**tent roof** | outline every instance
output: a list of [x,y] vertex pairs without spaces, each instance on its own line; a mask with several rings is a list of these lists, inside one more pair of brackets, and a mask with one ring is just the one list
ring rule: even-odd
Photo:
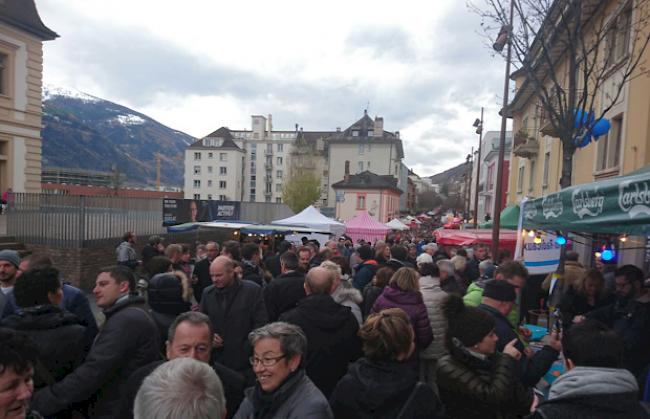
[[284,219],[272,221],[272,224],[296,226],[306,226],[321,230],[324,230],[336,235],[341,235],[345,233],[345,225],[335,220],[329,218],[320,213],[321,212],[312,206],[309,206],[299,213],[293,216]]
[[399,220],[395,218],[385,225],[391,229],[396,230],[405,230],[409,228],[408,226],[407,226]]
[[381,223],[370,216],[367,211],[363,211],[356,216],[349,220],[345,223],[347,231],[350,232],[353,230],[363,230],[377,232],[384,232],[384,235],[390,228]]
[[[490,245],[492,241],[492,231],[485,229],[470,230],[470,229],[463,230],[451,229],[439,229],[434,232],[436,239],[436,243],[441,245],[460,246],[468,246],[478,244],[483,244]],[[514,250],[517,239],[517,232],[509,230],[501,230],[499,234],[499,246],[505,248]]]
[[[501,212],[500,219],[500,228],[503,229],[513,230],[517,230],[518,226],[519,212],[519,205],[512,205],[507,207]],[[480,228],[484,229],[488,229],[492,228],[493,223],[491,219],[490,221],[480,224]]]

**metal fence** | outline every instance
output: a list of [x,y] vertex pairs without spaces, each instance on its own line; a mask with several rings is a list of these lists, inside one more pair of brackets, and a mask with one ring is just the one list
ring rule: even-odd
[[[63,248],[73,248],[92,247],[109,239],[119,238],[125,231],[134,231],[143,238],[153,234],[162,234],[167,231],[162,225],[162,199],[113,197],[98,197],[40,194],[15,193],[9,206],[7,216],[7,234],[26,244],[42,245]],[[247,203],[242,203],[241,220],[264,223],[294,215],[285,204],[263,203]]]

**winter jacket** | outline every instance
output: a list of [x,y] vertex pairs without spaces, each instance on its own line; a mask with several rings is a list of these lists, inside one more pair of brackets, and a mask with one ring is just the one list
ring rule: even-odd
[[449,294],[455,294],[462,297],[465,292],[459,283],[456,279],[455,276],[451,275],[443,282],[441,282],[441,288]]
[[273,256],[267,257],[264,261],[264,265],[271,274],[273,278],[275,278],[281,275],[281,268],[280,255],[279,253]]
[[514,339],[518,339],[515,346],[522,354],[519,363],[520,363],[519,370],[522,374],[521,378],[524,385],[531,387],[535,386],[539,381],[548,371],[552,365],[558,358],[559,352],[547,345],[535,353],[532,357],[528,358],[524,353],[525,346],[514,331],[510,322],[499,311],[492,307],[487,305],[481,304],[478,308],[485,311],[494,317],[495,321],[495,332],[499,339],[497,343],[497,351],[502,352],[506,345]]
[[474,257],[467,261],[464,273],[469,282],[472,283],[478,280],[480,276],[479,265],[481,261]]
[[[475,282],[470,284],[464,297],[463,296],[463,300],[466,306],[477,307],[481,305],[483,296],[484,286],[484,282]],[[519,307],[515,302],[515,305],[509,313],[508,312],[507,318],[510,323],[514,327],[519,324]]]
[[179,279],[174,273],[164,273],[155,275],[150,281],[147,289],[148,299],[148,303],[151,308],[150,312],[159,330],[161,344],[164,349],[170,326],[178,315],[191,310],[191,304],[183,298],[184,293],[184,286],[188,288],[188,284],[183,284],[182,281],[187,281],[187,278]]
[[282,274],[273,280],[264,288],[263,293],[265,304],[270,322],[277,321],[280,315],[285,312],[296,307],[298,302],[306,297],[304,286],[304,275],[298,271],[291,271]]
[[302,419],[306,418],[315,419],[334,419],[326,398],[305,373],[304,369],[299,369],[294,375],[290,375],[280,387],[273,392],[270,403],[264,403],[259,396],[262,392],[258,386],[246,389],[245,398],[236,414],[234,419]]
[[268,317],[264,303],[261,287],[252,282],[235,279],[231,285],[221,289],[211,286],[205,289],[200,304],[200,311],[209,316],[215,332],[225,341],[223,347],[214,350],[217,361],[238,372],[242,372],[250,370],[249,358],[252,353],[252,348],[248,340],[248,335],[251,331],[260,327],[267,323]]
[[350,308],[360,327],[363,323],[361,310],[359,305],[363,302],[363,298],[360,292],[347,281],[343,281],[331,295],[335,302],[342,305]]
[[374,286],[371,281],[364,287],[363,292],[363,299],[361,307],[363,318],[366,319],[371,312],[373,306],[379,296],[383,293],[384,287]]
[[450,354],[443,357],[438,361],[438,368],[436,374],[439,393],[448,419],[503,419],[520,417],[528,413],[533,401],[533,394],[532,390],[525,388],[520,381],[517,361],[508,355],[498,352],[488,357],[475,355],[460,344],[454,344],[450,349]]
[[577,367],[560,376],[552,385],[548,400],[540,403],[531,418],[536,419],[568,418],[575,419],[644,419],[650,418],[650,410],[645,409],[638,400],[638,388],[634,377],[629,371],[622,369],[586,367]]
[[[52,378],[56,381],[60,380],[73,371],[83,360],[91,345],[93,336],[88,335],[86,327],[82,326],[78,318],[73,314],[65,312],[58,307],[49,304],[40,306],[30,307],[23,309],[20,314],[12,314],[0,322],[0,327],[8,327],[25,333],[36,345],[39,351],[39,359]],[[36,388],[44,387],[50,379],[35,371],[34,383]]]
[[409,317],[415,333],[415,342],[418,349],[425,349],[433,340],[433,335],[428,316],[427,311],[420,292],[410,291],[404,291],[400,289],[394,284],[390,284],[385,287],[383,292],[376,301],[372,309],[372,313],[376,313],[388,308],[400,308],[404,310]]
[[142,252],[142,261],[144,266],[146,267],[149,262],[153,257],[157,256],[161,256],[165,255],[161,252],[155,247],[149,244],[148,244],[143,247]]
[[361,356],[361,342],[357,334],[359,326],[357,321],[349,308],[336,303],[330,295],[312,294],[299,302],[297,307],[281,315],[280,320],[295,324],[302,328],[307,338],[308,347],[305,365],[307,375],[327,398],[339,380],[346,372],[349,362],[353,362]]
[[614,303],[615,298],[612,294],[607,294],[596,300],[594,305],[589,304],[587,297],[581,292],[575,290],[571,287],[569,287],[564,295],[563,295],[559,305],[560,312],[562,313],[562,319],[564,323],[564,328],[566,329],[570,328],[574,317],[578,315],[585,315],[588,313]]
[[34,409],[44,415],[49,416],[68,408],[75,403],[90,401],[90,416],[97,419],[119,417],[125,385],[130,375],[138,368],[160,358],[159,345],[159,334],[156,326],[144,307],[144,299],[136,296],[129,296],[119,300],[111,307],[105,310],[106,322],[96,338],[84,362],[62,380],[35,392],[31,404]]
[[245,261],[242,263],[243,267],[242,279],[247,280],[253,282],[261,287],[265,286],[264,280],[264,276],[262,270],[258,266],[254,265],[249,261]]
[[357,266],[356,272],[353,279],[353,285],[357,290],[362,291],[367,284],[371,282],[378,268],[378,264],[376,260],[371,259],[363,262]]
[[205,289],[212,285],[212,282],[209,271],[211,261],[206,258],[197,262],[194,269],[193,276],[193,293],[197,301],[200,303],[203,293]]
[[[565,261],[564,273],[562,278],[556,286],[560,286],[560,290],[564,295],[570,286],[576,290],[581,288],[584,277],[586,273],[586,270],[583,265],[576,261]],[[543,281],[541,286],[544,291],[549,291],[553,275],[551,272]]]
[[420,352],[420,358],[425,359],[438,359],[447,353],[445,345],[445,335],[447,328],[447,320],[442,310],[443,303],[448,294],[441,289],[439,277],[424,276],[420,278],[420,289],[433,334],[433,342],[427,347]]
[[123,241],[116,249],[117,263],[128,267],[134,269],[138,266],[138,262],[136,252],[133,245],[127,241]]
[[[381,362],[372,361],[362,358],[349,367],[347,374],[340,380],[330,398],[330,404],[335,418],[378,419],[394,419],[401,412],[414,389],[418,380],[417,374],[408,363],[401,363],[393,361]],[[416,415],[407,416],[403,418],[435,418],[439,405],[435,395],[430,387],[424,386],[421,390],[417,391],[411,403]]]

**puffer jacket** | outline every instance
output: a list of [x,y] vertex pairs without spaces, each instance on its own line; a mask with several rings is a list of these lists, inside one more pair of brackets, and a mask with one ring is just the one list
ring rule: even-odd
[[335,302],[342,305],[350,308],[360,327],[363,323],[360,305],[363,301],[363,298],[360,292],[347,281],[343,281],[331,295]]
[[529,413],[533,400],[533,392],[522,385],[519,378],[519,367],[517,361],[508,355],[497,352],[488,357],[481,358],[471,353],[461,344],[450,347],[450,354],[443,357],[438,361],[437,381],[440,397],[445,408],[448,419],[506,419],[520,417]]
[[370,283],[378,268],[378,262],[372,259],[363,262],[357,267],[356,273],[353,280],[353,284],[355,288],[361,291],[369,283]]
[[410,291],[404,291],[400,289],[394,284],[390,284],[385,287],[383,292],[376,301],[371,311],[373,313],[377,313],[384,309],[393,308],[400,308],[404,310],[410,318],[415,334],[415,342],[418,349],[426,348],[433,340],[433,335],[428,316],[427,311],[420,292]]
[[425,359],[438,359],[447,353],[445,345],[445,335],[447,328],[447,320],[442,310],[443,301],[448,295],[440,286],[440,281],[438,277],[424,276],[420,278],[420,289],[424,304],[426,307],[429,320],[433,334],[433,342],[427,347],[420,352],[420,358]]

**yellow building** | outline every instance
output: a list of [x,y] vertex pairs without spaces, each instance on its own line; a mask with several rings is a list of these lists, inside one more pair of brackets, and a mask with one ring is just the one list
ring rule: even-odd
[[55,39],[58,35],[44,25],[39,16],[33,0],[5,0],[0,2],[0,190],[4,191],[11,187],[14,192],[41,192],[41,149],[42,103],[43,41]]
[[[593,108],[596,115],[613,102],[605,117],[612,123],[608,133],[583,148],[577,148],[573,157],[571,185],[582,184],[629,173],[650,163],[650,77],[646,74],[650,60],[650,47],[640,54],[640,49],[650,29],[645,21],[638,17],[648,13],[648,3],[635,0],[612,0],[600,14],[600,19],[596,19],[605,37],[598,50],[604,66],[601,86],[597,89]],[[512,74],[516,91],[509,108],[513,121],[514,142],[511,158],[507,200],[509,205],[519,203],[524,196],[540,197],[559,190],[562,171],[562,143],[548,122],[548,113],[540,103],[540,99],[533,93],[524,71],[519,69]],[[567,83],[568,75],[567,55],[565,51],[558,54],[559,60],[554,72],[559,84]],[[617,86],[629,62],[640,56],[639,64],[622,88],[617,99],[613,100],[619,90]],[[635,26],[635,22],[643,22],[642,26]]]

